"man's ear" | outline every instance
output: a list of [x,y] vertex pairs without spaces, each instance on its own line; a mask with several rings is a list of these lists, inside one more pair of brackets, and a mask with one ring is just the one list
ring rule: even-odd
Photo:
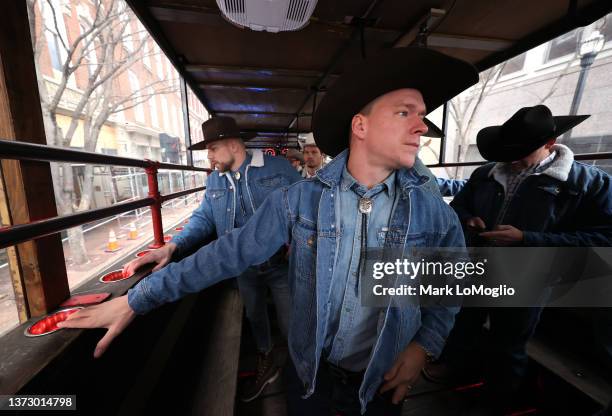
[[351,121],[351,133],[360,139],[363,139],[367,133],[368,123],[367,116],[360,113],[354,115]]
[[239,151],[240,145],[239,141],[236,139],[231,139],[228,144],[230,149],[231,153],[236,153]]

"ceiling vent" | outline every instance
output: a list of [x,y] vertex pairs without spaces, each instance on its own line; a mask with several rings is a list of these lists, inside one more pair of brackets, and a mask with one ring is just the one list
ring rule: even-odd
[[256,31],[266,31],[275,33],[283,31],[293,31],[301,29],[307,24],[316,6],[317,0],[216,0],[219,7],[225,17],[231,22],[241,27],[246,27]]

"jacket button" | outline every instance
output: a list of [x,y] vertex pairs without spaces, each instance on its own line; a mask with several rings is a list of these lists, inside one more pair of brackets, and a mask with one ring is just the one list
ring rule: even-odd
[[308,238],[307,243],[309,246],[313,246],[314,242],[314,238],[313,237],[309,237],[311,238]]

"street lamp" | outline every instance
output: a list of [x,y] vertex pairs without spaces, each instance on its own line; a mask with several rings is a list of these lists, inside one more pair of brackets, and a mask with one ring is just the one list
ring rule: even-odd
[[[591,34],[580,42],[578,53],[580,57],[580,64],[581,68],[578,80],[571,105],[570,110],[570,115],[576,115],[579,107],[590,66],[592,65],[597,55],[603,48],[605,40],[604,36],[597,30],[594,30]],[[569,139],[571,134],[571,130],[563,134],[563,140]]]

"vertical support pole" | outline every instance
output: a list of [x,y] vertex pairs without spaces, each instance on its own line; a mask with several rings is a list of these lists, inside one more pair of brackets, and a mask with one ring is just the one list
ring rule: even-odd
[[158,167],[156,163],[151,162],[151,166],[147,167],[146,171],[148,182],[148,197],[153,198],[156,202],[150,207],[154,234],[154,239],[153,243],[149,245],[149,248],[155,249],[164,246],[164,240],[161,210],[161,196],[159,192],[157,179]]
[[[26,0],[3,2],[0,17],[0,137],[40,144],[46,144],[45,132],[37,79]],[[70,295],[62,243],[59,233],[48,236],[18,244],[15,250],[9,248],[9,258],[17,302],[21,318],[43,315],[54,309]],[[57,211],[49,162],[2,160],[3,186],[6,195],[3,225],[22,224],[57,216]]]
[[192,151],[188,149],[191,145],[190,125],[189,114],[189,108],[187,90],[185,79],[181,75],[180,80],[180,89],[182,106],[183,120],[186,150],[187,164],[193,167]]
[[[193,167],[193,162],[192,151],[188,149],[191,145],[191,136],[189,114],[189,106],[187,90],[186,82],[184,77],[180,76],[180,87],[182,106],[183,121],[185,138],[186,152],[187,164]],[[183,190],[186,189],[185,171],[181,171],[182,176],[183,180]],[[184,200],[185,205],[187,206],[187,197]]]
[[446,145],[448,125],[448,114],[449,116],[448,102],[445,102],[443,108],[443,113],[442,124],[441,128],[443,133],[443,135],[440,141],[439,159],[438,163],[444,163],[446,156]]
[[[171,195],[174,191],[173,182],[174,179],[172,170],[168,170],[169,184],[169,192]],[[176,198],[174,199],[172,199],[171,202],[170,206],[173,208],[175,207]]]

